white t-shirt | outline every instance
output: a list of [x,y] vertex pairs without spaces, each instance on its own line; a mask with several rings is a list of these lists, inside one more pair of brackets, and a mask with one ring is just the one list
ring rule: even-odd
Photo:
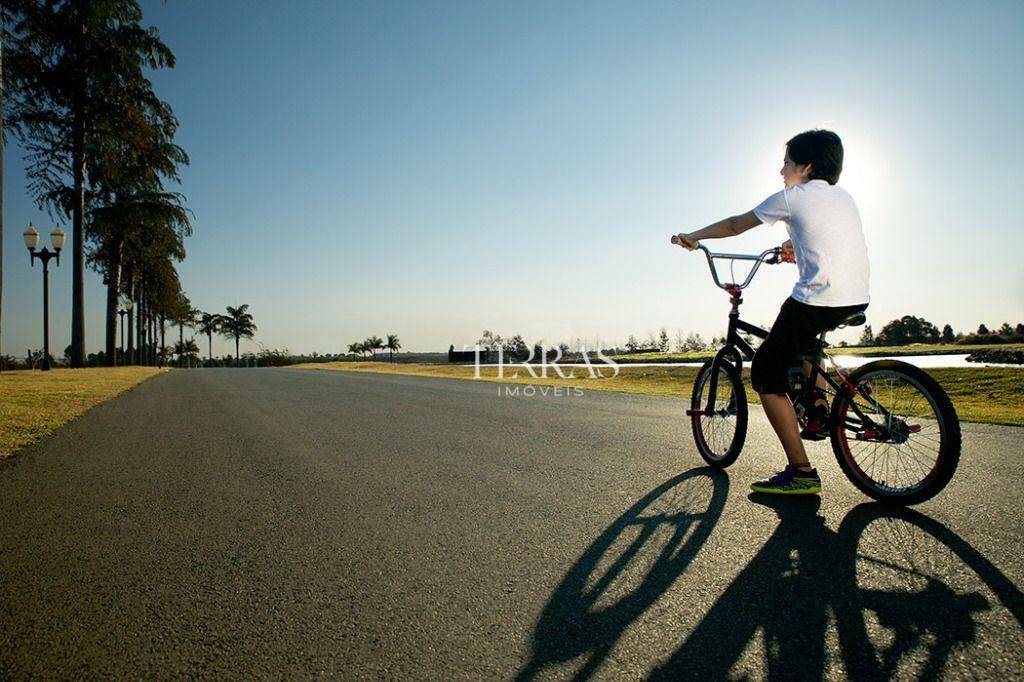
[[752,211],[765,225],[784,220],[791,239],[799,272],[799,280],[793,289],[792,298],[809,305],[836,307],[869,303],[869,266],[867,248],[858,209],[851,196],[843,189],[824,180],[816,179],[784,189],[767,198]]

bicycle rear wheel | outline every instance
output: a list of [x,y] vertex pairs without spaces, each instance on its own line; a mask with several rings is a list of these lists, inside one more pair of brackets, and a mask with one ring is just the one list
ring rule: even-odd
[[748,412],[747,399],[740,374],[730,362],[723,362],[719,365],[715,404],[713,410],[707,414],[702,411],[708,403],[713,361],[707,361],[698,373],[693,388],[690,412],[693,433],[698,451],[708,465],[718,468],[728,467],[738,458],[744,442],[747,428]]
[[[885,360],[868,363],[852,372],[847,379],[858,389],[855,397],[843,390],[837,395],[832,407],[832,446],[842,471],[862,492],[877,500],[899,504],[918,504],[934,497],[949,483],[957,467],[961,449],[961,434],[957,414],[947,394],[932,377],[922,370],[904,362]],[[853,408],[854,404],[869,421],[864,421]]]

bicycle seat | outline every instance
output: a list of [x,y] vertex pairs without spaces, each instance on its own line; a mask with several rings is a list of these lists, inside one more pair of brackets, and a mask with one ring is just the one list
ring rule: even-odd
[[853,327],[863,325],[866,321],[866,312],[860,311],[851,314],[838,321],[835,325],[831,327],[831,330],[847,327]]

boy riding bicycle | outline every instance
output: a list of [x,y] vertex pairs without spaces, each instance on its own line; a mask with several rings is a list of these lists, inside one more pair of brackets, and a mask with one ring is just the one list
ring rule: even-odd
[[801,358],[819,334],[834,327],[837,322],[867,307],[869,300],[869,267],[867,249],[858,210],[850,194],[836,185],[842,169],[843,149],[839,136],[828,130],[810,130],[789,139],[781,172],[785,188],[769,197],[750,212],[724,219],[695,232],[678,234],[673,241],[692,252],[701,240],[735,236],[759,225],[785,221],[790,239],[783,244],[783,260],[797,263],[800,275],[791,295],[784,303],[767,339],[758,348],[751,366],[751,382],[789,460],[784,470],[767,479],[750,485],[757,492],[788,494],[820,494],[820,477],[809,461],[801,439],[819,440],[827,436],[827,405],[824,392],[824,380],[819,377],[817,399],[811,409],[817,413],[801,433],[795,409],[788,395],[792,370],[801,366]]

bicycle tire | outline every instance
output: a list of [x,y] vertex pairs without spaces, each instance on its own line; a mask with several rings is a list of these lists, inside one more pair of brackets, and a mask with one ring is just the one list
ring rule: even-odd
[[703,420],[706,416],[695,413],[703,408],[702,392],[711,374],[713,361],[709,360],[700,369],[694,382],[691,400],[691,422],[694,438],[698,452],[708,465],[717,468],[726,468],[735,462],[741,452],[745,439],[748,421],[748,406],[745,390],[739,373],[733,365],[726,361],[719,365],[719,379],[716,406],[722,402],[723,390],[727,385],[735,398],[735,405],[726,405],[735,418],[733,433],[728,442],[728,447],[718,446],[718,451],[709,444]]
[[916,484],[899,489],[887,486],[884,481],[876,481],[862,469],[851,450],[845,424],[851,397],[848,391],[840,391],[833,401],[831,439],[833,451],[844,474],[861,492],[878,501],[900,505],[918,504],[927,501],[942,491],[952,478],[958,465],[961,452],[961,431],[958,417],[949,397],[934,378],[916,366],[896,360],[881,360],[868,363],[851,372],[847,377],[850,383],[859,388],[862,382],[875,375],[890,375],[905,378],[922,393],[933,410],[939,434],[939,449],[936,460],[929,473]]

